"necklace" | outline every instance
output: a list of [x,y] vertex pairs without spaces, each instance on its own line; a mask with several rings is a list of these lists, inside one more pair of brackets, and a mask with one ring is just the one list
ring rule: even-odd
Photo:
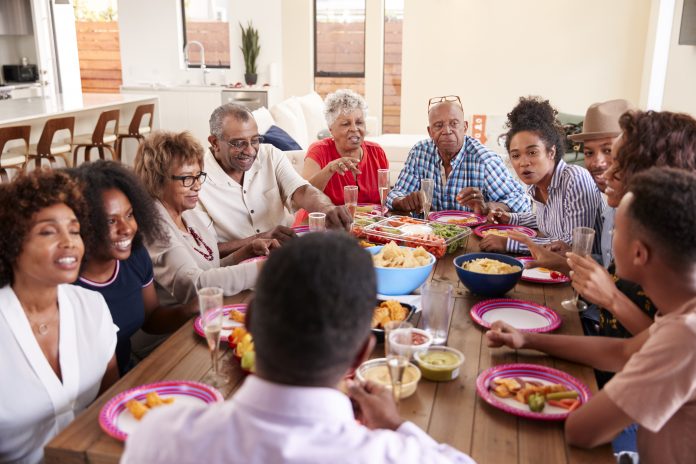
[[48,334],[50,327],[53,323],[59,313],[57,309],[49,319],[42,322],[33,321],[27,313],[27,318],[32,326],[32,330],[42,336]]
[[193,247],[194,250],[203,256],[206,260],[211,261],[213,260],[213,251],[203,240],[195,231],[192,227],[188,227],[189,232],[198,246],[204,247],[206,251],[204,252],[197,248]]

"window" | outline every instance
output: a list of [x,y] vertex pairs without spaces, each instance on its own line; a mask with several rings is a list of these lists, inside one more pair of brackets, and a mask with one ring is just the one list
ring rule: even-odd
[[365,0],[315,0],[315,77],[343,77],[347,78],[364,77],[365,67]]
[[195,41],[202,45],[206,67],[213,68],[230,68],[229,23],[227,19],[227,0],[182,0],[183,35],[185,47],[189,43],[188,58],[187,68],[199,68],[202,56],[201,47],[190,43]]

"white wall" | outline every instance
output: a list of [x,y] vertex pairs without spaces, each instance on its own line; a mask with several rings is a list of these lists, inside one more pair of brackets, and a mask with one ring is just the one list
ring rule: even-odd
[[283,0],[282,5],[282,79],[285,95],[303,95],[314,90],[314,69],[313,52],[314,48],[313,13],[313,0]]
[[[183,61],[183,41],[180,9],[182,4],[178,1],[166,0],[119,0],[118,7],[123,84],[125,86],[147,83],[176,84],[201,82],[201,71],[197,69],[186,70]],[[258,65],[258,84],[269,82],[269,70],[271,63],[282,63],[281,0],[227,0],[230,42],[231,69],[227,70],[212,69],[207,81],[222,84],[244,82],[244,68],[242,55],[239,47],[241,43],[241,34],[239,22],[245,25],[249,19],[259,31],[261,49]]]
[[428,98],[434,96],[456,94],[462,97],[466,113],[505,114],[514,106],[519,96],[537,94],[547,97],[562,112],[583,114],[590,103],[613,98],[625,98],[635,103],[639,102],[643,69],[644,50],[650,10],[650,0],[522,0],[405,0],[404,26],[401,129],[403,133],[423,132],[427,123],[425,108]]
[[674,16],[667,67],[667,72],[664,91],[662,109],[671,111],[686,112],[696,117],[696,46],[690,45],[679,45],[678,40],[684,0],[677,0]]

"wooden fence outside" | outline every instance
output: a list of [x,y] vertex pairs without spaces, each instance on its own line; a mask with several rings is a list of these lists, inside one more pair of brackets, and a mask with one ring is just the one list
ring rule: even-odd
[[95,22],[77,21],[76,26],[79,61],[83,93],[118,93],[122,80],[118,21],[104,22]]

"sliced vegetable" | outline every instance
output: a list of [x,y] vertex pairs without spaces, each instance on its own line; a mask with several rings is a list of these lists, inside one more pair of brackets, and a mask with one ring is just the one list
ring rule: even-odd
[[568,409],[569,407],[569,405],[567,405],[564,403],[560,401],[554,400],[547,400],[547,403],[551,406],[557,407],[559,408]]
[[568,409],[569,412],[571,412],[575,410],[579,407],[581,403],[579,399],[577,399]]
[[549,400],[559,400],[566,399],[571,398],[569,399],[574,399],[578,397],[578,392],[574,390],[569,390],[567,391],[549,393],[546,395],[546,399]]
[[527,399],[527,403],[531,412],[540,412],[544,409],[546,401],[544,395],[540,393],[534,393],[529,395]]

